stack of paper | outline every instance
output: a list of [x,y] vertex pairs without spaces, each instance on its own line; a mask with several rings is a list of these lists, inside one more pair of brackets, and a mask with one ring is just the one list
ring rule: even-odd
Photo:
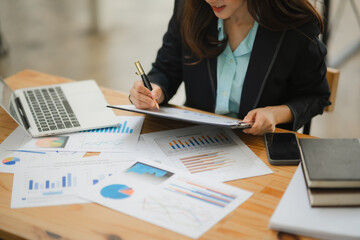
[[[221,182],[273,173],[230,129],[204,125],[140,135],[144,117],[118,117],[119,125],[115,127],[103,128],[68,134],[37,138],[31,138],[19,127],[0,145],[1,159],[0,171],[14,173],[11,208],[35,207],[81,203],[92,201],[121,212],[147,221],[193,238],[198,238],[252,195],[250,192],[221,183]],[[88,151],[102,153],[98,156],[82,157]],[[215,121],[225,121],[221,119],[209,117]]]

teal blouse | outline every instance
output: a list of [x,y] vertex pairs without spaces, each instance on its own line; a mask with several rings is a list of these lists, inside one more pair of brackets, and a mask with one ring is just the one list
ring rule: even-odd
[[[233,117],[237,117],[238,115],[241,97],[243,85],[249,62],[250,57],[254,42],[258,27],[258,23],[256,21],[246,37],[232,53],[229,43],[228,43],[225,49],[217,58],[217,91],[215,113]],[[219,30],[218,39],[220,40],[224,39],[225,35],[223,21],[222,19],[218,19],[218,32]]]

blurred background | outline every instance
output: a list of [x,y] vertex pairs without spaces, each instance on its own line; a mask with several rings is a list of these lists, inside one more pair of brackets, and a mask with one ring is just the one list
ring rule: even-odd
[[[134,62],[140,60],[145,71],[149,71],[162,41],[162,37],[167,28],[168,21],[172,15],[173,5],[173,0],[138,0],[134,1],[104,0],[51,0],[0,0],[0,76],[7,77],[25,69],[31,69],[76,80],[95,79],[100,85],[127,93],[136,79]],[[327,64],[340,70],[340,76],[334,111],[325,113],[313,119],[310,134],[319,137],[345,138],[360,137],[360,0],[330,0],[329,22],[330,36],[327,44],[328,48]],[[184,104],[184,90],[182,86],[171,103],[180,105]],[[316,6],[322,11],[323,3],[318,0]]]

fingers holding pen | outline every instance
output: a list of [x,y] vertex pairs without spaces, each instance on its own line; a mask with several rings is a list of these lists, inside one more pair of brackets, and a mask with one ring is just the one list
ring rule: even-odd
[[156,108],[156,104],[154,100],[154,99],[158,101],[160,103],[162,102],[164,98],[160,87],[154,84],[152,84],[153,90],[151,91],[147,88],[144,85],[141,80],[134,82],[133,86],[130,90],[130,99],[136,108],[143,109]]
[[141,109],[146,109],[155,107],[155,104],[152,97],[151,91],[144,86],[141,80],[137,81],[135,81],[132,88],[130,90],[130,98],[135,107]]
[[158,104],[161,104],[164,100],[164,95],[161,88],[158,85],[154,84],[151,83],[151,85],[153,89],[151,92],[152,98],[157,101]]

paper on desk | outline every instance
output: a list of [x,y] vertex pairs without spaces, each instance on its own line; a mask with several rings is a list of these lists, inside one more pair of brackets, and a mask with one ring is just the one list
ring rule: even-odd
[[[148,145],[142,137],[140,134],[139,140],[133,152],[136,153],[137,156],[154,161],[157,159],[154,157],[154,153],[150,146]],[[98,156],[102,158],[117,158],[117,156],[122,156],[123,153],[119,152],[101,152]]]
[[311,207],[307,194],[306,185],[300,164],[279,204],[270,220],[269,227],[275,230],[287,232],[307,236],[324,239],[360,239],[360,207]]
[[26,134],[20,127],[17,127],[0,145],[0,172],[9,173],[13,173],[15,168],[16,164],[20,164],[21,160],[20,156],[16,155],[12,155],[13,151],[9,151],[7,150],[16,148],[15,149],[19,146],[18,139],[22,139]]
[[21,142],[21,147],[18,149],[37,151],[74,151],[97,152],[130,152],[134,150],[138,141],[144,119],[144,116],[117,116],[119,123],[118,127],[113,127],[90,130],[69,134],[45,137],[37,138],[24,138]]
[[123,110],[141,113],[152,115],[159,117],[167,118],[176,120],[180,120],[194,123],[199,124],[208,124],[217,126],[221,127],[240,128],[245,128],[249,127],[249,125],[238,120],[219,116],[208,114],[196,112],[178,108],[168,107],[163,106],[159,109],[152,109],[148,110],[138,109],[133,105],[110,105],[107,107]]
[[27,162],[16,167],[13,184],[11,207],[16,208],[34,207],[69,204],[88,202],[77,197],[77,193],[88,187],[101,181],[118,170],[123,168],[123,166],[134,162],[138,155],[134,153],[119,153],[113,158],[105,158],[96,156],[83,158],[76,155],[70,156],[67,152],[65,158],[61,155],[65,153],[61,153],[48,157],[46,161],[37,161]]
[[207,179],[204,180],[169,167],[152,162],[141,160],[114,174],[105,180],[81,193],[80,196],[86,199],[135,217],[149,222],[192,238],[198,238],[207,231],[219,221],[245,201],[253,194],[250,192],[221,183],[217,183]]
[[[38,160],[46,161],[47,159],[51,158],[60,154],[56,152],[44,152],[22,151],[13,151],[8,149],[17,149],[20,145],[19,139],[25,139],[23,138],[32,139],[24,131],[21,127],[17,127],[2,143],[0,146],[0,172],[9,173],[14,173],[16,166],[24,162]],[[63,157],[66,155],[75,155],[81,156],[85,153],[77,152],[67,152],[60,155]]]
[[197,126],[172,130],[150,133],[141,135],[150,147],[154,151],[154,155],[153,159],[157,158],[156,161],[199,176],[208,177],[214,180],[221,182],[273,173],[244,143],[229,129],[201,125]]

